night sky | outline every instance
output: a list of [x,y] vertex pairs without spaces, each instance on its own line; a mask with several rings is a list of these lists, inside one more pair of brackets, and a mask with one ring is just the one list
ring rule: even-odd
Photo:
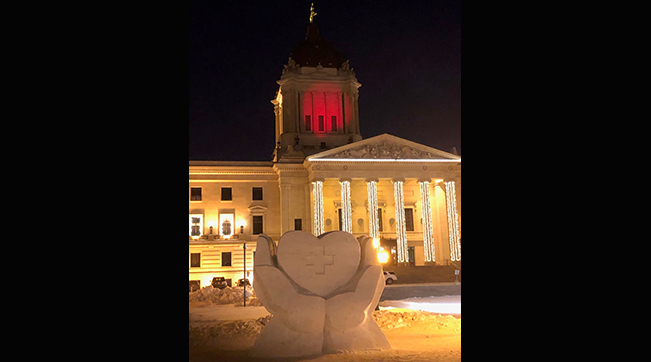
[[[316,20],[321,36],[347,57],[360,83],[359,108],[361,134],[364,139],[387,133],[449,152],[454,145],[461,155],[461,5],[459,0],[434,0],[425,2],[383,1],[315,1]],[[277,81],[293,49],[305,36],[309,20],[310,1],[231,2],[194,0],[190,2],[189,75],[189,160],[242,160],[271,161],[275,142],[273,106],[270,102],[278,89]]]

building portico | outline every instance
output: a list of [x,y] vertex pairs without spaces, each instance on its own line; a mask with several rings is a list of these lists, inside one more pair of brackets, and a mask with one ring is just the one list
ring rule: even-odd
[[[369,235],[375,238],[396,243],[392,250],[392,256],[398,265],[414,264],[419,265],[447,264],[451,261],[460,261],[460,222],[458,206],[460,202],[460,157],[390,135],[385,134],[349,145],[340,147],[308,157],[302,165],[306,168],[311,188],[310,213],[314,228],[309,228],[317,237],[321,233],[336,230],[349,231],[356,236]],[[410,248],[413,254],[409,258]]]

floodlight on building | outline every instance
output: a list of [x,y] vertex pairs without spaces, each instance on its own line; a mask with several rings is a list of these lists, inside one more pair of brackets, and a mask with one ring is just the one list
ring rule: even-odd
[[378,259],[381,264],[384,264],[388,262],[389,260],[389,253],[388,253],[384,250],[380,250],[382,251],[378,251],[377,256],[378,254]]

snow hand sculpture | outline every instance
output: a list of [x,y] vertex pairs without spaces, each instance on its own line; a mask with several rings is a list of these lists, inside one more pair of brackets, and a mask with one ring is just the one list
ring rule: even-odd
[[371,315],[384,289],[384,277],[371,238],[365,236],[355,239],[352,234],[341,231],[328,232],[317,237],[303,231],[289,231],[282,236],[278,244],[264,234],[258,238],[256,251],[253,286],[260,301],[273,316],[256,341],[250,355],[261,357],[295,357],[342,351],[392,348]]

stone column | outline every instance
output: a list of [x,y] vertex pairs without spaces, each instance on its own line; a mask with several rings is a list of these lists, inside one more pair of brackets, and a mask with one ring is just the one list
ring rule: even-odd
[[342,231],[344,231],[352,233],[352,221],[351,202],[350,185],[351,179],[340,179],[341,193]]
[[369,225],[369,237],[379,240],[380,238],[378,212],[377,187],[378,179],[371,179],[366,181],[367,185],[368,199]]
[[461,261],[461,253],[459,221],[458,219],[456,199],[455,182],[453,181],[446,181],[445,186],[446,204],[448,224],[448,230],[450,249],[450,256],[452,261]]
[[404,206],[404,198],[403,189],[404,179],[393,179],[394,187],[395,209],[396,230],[397,248],[397,257],[398,265],[409,265],[408,256],[405,219]]
[[313,235],[318,237],[320,235],[324,233],[324,227],[323,194],[323,180],[316,180],[312,182],[313,204]]
[[430,187],[429,189],[430,180],[419,180],[422,209],[422,217],[424,256],[425,264],[434,264],[435,260],[435,252],[433,236],[432,221],[432,217],[430,203]]

